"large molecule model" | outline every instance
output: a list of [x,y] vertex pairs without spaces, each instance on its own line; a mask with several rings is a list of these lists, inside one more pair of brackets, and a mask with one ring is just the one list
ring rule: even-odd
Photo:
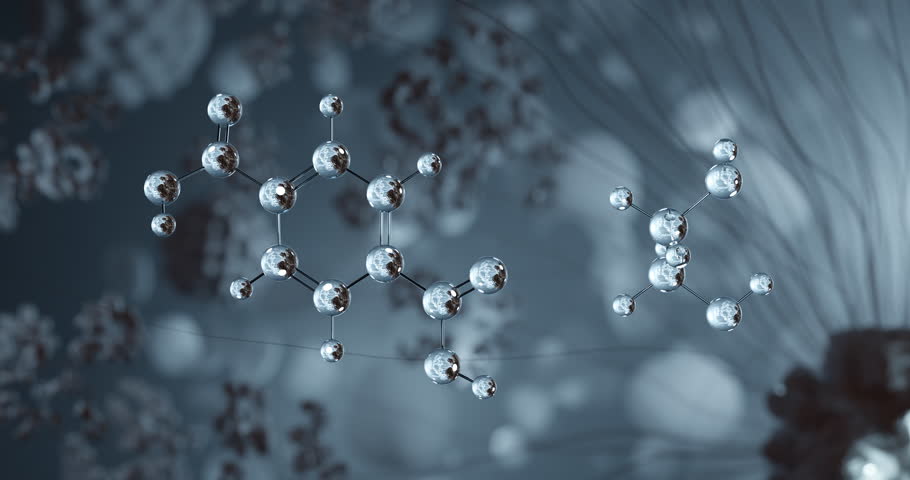
[[[494,257],[481,257],[469,270],[468,279],[456,285],[440,281],[425,287],[404,273],[404,260],[401,252],[390,243],[391,213],[401,206],[405,198],[405,184],[416,176],[433,177],[440,173],[443,160],[434,153],[425,153],[416,160],[416,171],[401,179],[393,175],[383,174],[368,180],[350,168],[351,154],[345,145],[334,138],[334,119],[343,112],[343,101],[336,95],[327,95],[319,102],[319,111],[330,121],[330,139],[316,147],[312,157],[312,164],[296,175],[289,177],[273,177],[261,182],[240,169],[240,156],[237,148],[229,142],[231,127],[238,123],[242,115],[242,105],[234,95],[218,94],[209,101],[207,112],[210,120],[218,126],[216,140],[203,149],[200,167],[181,176],[162,170],[151,173],[144,183],[144,193],[150,202],[161,207],[161,212],[152,219],[151,229],[158,237],[169,237],[175,233],[177,226],[176,218],[166,210],[180,196],[182,182],[202,171],[220,180],[236,173],[259,186],[258,199],[264,210],[276,216],[276,244],[267,247],[261,257],[259,273],[251,278],[240,277],[229,285],[229,294],[238,301],[252,297],[255,283],[263,277],[278,281],[294,280],[312,293],[315,310],[330,318],[330,336],[321,344],[320,353],[325,361],[333,363],[343,359],[344,345],[335,338],[335,318],[348,310],[351,300],[351,288],[368,277],[380,283],[390,283],[401,277],[423,292],[423,309],[430,318],[439,322],[440,330],[439,347],[428,354],[424,362],[424,371],[431,381],[437,384],[448,384],[459,378],[471,382],[474,395],[480,399],[491,398],[496,392],[496,382],[486,374],[472,379],[463,373],[458,355],[445,347],[445,322],[459,314],[463,297],[475,291],[484,294],[494,294],[506,286],[507,272],[504,262]],[[301,257],[290,247],[284,244],[281,231],[281,215],[295,207],[299,188],[320,177],[330,180],[349,174],[366,186],[365,197],[370,206],[380,213],[380,243],[367,252],[365,262],[366,273],[349,283],[333,279],[318,280],[301,269]]]
[[690,249],[681,243],[688,233],[688,221],[686,215],[694,209],[709,196],[720,199],[734,198],[742,189],[742,177],[738,169],[732,165],[739,152],[736,144],[731,139],[720,139],[713,147],[713,156],[718,163],[709,169],[705,176],[706,193],[687,209],[681,212],[671,208],[662,208],[651,215],[633,202],[632,192],[627,187],[617,187],[610,193],[610,203],[616,209],[622,211],[632,208],[650,219],[649,232],[655,243],[656,258],[650,265],[647,273],[649,285],[633,295],[623,294],[616,296],[612,304],[613,311],[622,316],[629,316],[635,311],[637,298],[653,288],[663,292],[671,292],[681,287],[706,304],[706,319],[709,325],[716,330],[731,331],[742,321],[742,303],[753,294],[768,295],[773,287],[772,277],[766,273],[754,273],[750,279],[749,291],[738,299],[719,297],[709,301],[685,284],[685,267],[690,263],[691,255]]

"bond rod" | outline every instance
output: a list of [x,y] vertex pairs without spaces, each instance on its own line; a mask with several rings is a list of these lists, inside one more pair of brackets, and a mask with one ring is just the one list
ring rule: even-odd
[[260,186],[262,185],[262,183],[249,175],[245,172],[242,170],[238,168],[237,171],[239,173],[246,178]]
[[318,177],[318,173],[313,173],[313,174],[305,179],[300,183],[294,187],[295,190],[300,188],[311,181]]
[[225,143],[229,143],[230,127],[230,125],[227,125],[225,129],[225,137],[224,141]]
[[309,167],[299,173],[290,179],[291,184],[307,173],[313,170],[314,168],[313,166],[309,166]]
[[383,240],[384,220],[384,212],[380,212],[379,233],[379,245],[383,244]]
[[354,171],[351,169],[349,167],[347,171],[349,172],[364,183],[367,184],[370,182],[363,177],[358,174]]
[[161,206],[161,212],[162,214],[166,213],[166,206],[167,205],[163,204]]
[[460,294],[461,297],[463,297],[469,294],[475,290],[473,287],[463,293]]
[[299,268],[296,268],[296,271],[311,281],[317,284],[321,283],[320,282],[311,276],[304,272]]
[[445,348],[445,320],[440,320],[440,344],[441,348]]
[[632,299],[634,300],[648,291],[654,286],[650,284],[648,286],[642,289],[634,295],[633,295]]
[[681,286],[687,291],[707,305],[711,304],[710,303],[710,302],[700,295],[684,284]]
[[401,183],[403,184],[407,182],[419,173],[419,171],[415,171],[409,175],[404,179],[403,179]]
[[218,124],[217,129],[216,141],[221,141],[222,127],[223,126],[219,125]]
[[630,206],[647,217],[650,218],[652,218],[652,214],[648,213],[643,210],[638,206],[633,203]]
[[187,179],[203,170],[204,168],[205,167],[200,167],[188,173],[187,173],[182,176],[178,178],[178,181],[183,181],[181,180]]
[[251,284],[255,282],[264,276],[264,274],[263,273],[259,273],[257,276],[250,280],[250,282]]
[[749,298],[753,293],[751,290],[737,300],[737,302],[738,304]]
[[426,291],[426,288],[411,278],[407,275],[403,273],[400,275],[415,286],[424,291]]
[[710,195],[710,193],[706,193],[691,206],[682,213],[682,215],[686,215],[687,213],[695,208],[704,200]]
[[292,274],[291,278],[312,292],[316,291],[315,290],[315,289],[298,278]]
[[390,239],[391,227],[391,218],[392,212],[387,212],[386,215],[387,222],[386,229],[386,244],[390,244],[391,243]]
[[470,279],[468,279],[455,286],[455,288],[456,290],[469,283],[470,281]]
[[330,118],[330,141],[333,141],[334,139],[334,118]]
[[349,284],[348,287],[349,289],[370,275],[366,273],[365,273]]
[[334,339],[335,335],[334,336],[335,330],[335,316],[330,316],[330,339]]
[[277,238],[277,244],[281,245],[282,244],[282,240],[281,219],[281,214],[277,214],[276,216]]
[[471,378],[459,372],[458,375],[458,377],[460,377],[468,381],[469,382],[473,383],[474,380]]

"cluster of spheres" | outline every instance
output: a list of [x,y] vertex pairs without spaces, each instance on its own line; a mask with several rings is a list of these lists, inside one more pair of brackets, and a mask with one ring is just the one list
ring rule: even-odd
[[[206,111],[210,120],[218,126],[218,138],[203,149],[200,167],[182,176],[163,170],[154,172],[145,179],[144,194],[151,203],[161,207],[161,212],[152,218],[151,229],[158,237],[169,237],[176,232],[176,218],[166,210],[180,195],[182,182],[203,170],[214,178],[224,179],[238,173],[259,185],[258,198],[263,210],[277,216],[277,243],[266,248],[261,256],[258,274],[252,278],[242,277],[235,279],[229,286],[229,295],[238,300],[250,299],[254,292],[254,283],[261,278],[282,281],[293,279],[310,290],[316,311],[331,318],[331,335],[320,347],[321,357],[328,362],[337,362],[344,357],[344,345],[334,337],[334,319],[349,309],[351,301],[351,287],[367,277],[381,283],[390,283],[402,276],[423,292],[422,306],[428,317],[440,321],[440,346],[427,355],[424,365],[426,376],[435,384],[448,384],[460,377],[471,382],[474,395],[480,399],[490,398],[496,393],[496,383],[490,376],[482,375],[472,379],[463,373],[458,355],[445,347],[444,322],[456,316],[462,308],[462,297],[474,291],[484,294],[494,294],[506,286],[507,272],[504,262],[494,257],[482,257],[473,264],[468,273],[468,279],[456,286],[447,282],[436,282],[425,288],[405,275],[403,254],[389,242],[389,234],[365,254],[365,275],[348,284],[336,279],[315,280],[301,269],[302,258],[281,240],[280,216],[295,207],[299,187],[315,178],[338,179],[351,170],[351,153],[347,147],[334,139],[334,119],[343,113],[344,104],[337,95],[326,95],[319,103],[319,111],[332,122],[330,139],[317,145],[313,152],[311,165],[298,175],[291,177],[272,177],[260,183],[241,170],[239,150],[229,142],[231,128],[241,120],[242,104],[234,95],[218,94],[209,101]],[[414,176],[435,177],[442,170],[442,160],[436,153],[425,153],[417,159],[415,172],[403,180],[394,175],[382,174],[369,181],[353,172],[357,180],[366,183],[365,197],[369,206],[380,213],[380,222],[403,205],[405,197],[405,183]],[[469,290],[459,290],[469,285]]]
[[691,250],[683,243],[690,227],[686,215],[708,196],[720,199],[734,198],[742,189],[742,175],[732,163],[739,153],[737,145],[731,139],[720,139],[714,146],[712,153],[717,163],[708,170],[703,179],[707,193],[690,208],[681,212],[672,208],[662,208],[649,215],[634,204],[631,190],[623,186],[616,187],[610,194],[610,203],[616,209],[622,211],[633,208],[649,217],[649,233],[655,244],[656,257],[649,266],[647,274],[649,286],[635,295],[623,294],[616,296],[612,304],[613,311],[622,316],[629,316],[635,311],[637,297],[652,288],[662,292],[670,292],[683,287],[707,303],[706,318],[709,325],[718,330],[729,331],[736,327],[742,319],[741,302],[751,294],[768,295],[773,287],[773,281],[767,273],[756,273],[752,275],[749,286],[751,291],[738,300],[728,297],[719,297],[709,302],[684,286],[686,275],[686,268],[692,257]]

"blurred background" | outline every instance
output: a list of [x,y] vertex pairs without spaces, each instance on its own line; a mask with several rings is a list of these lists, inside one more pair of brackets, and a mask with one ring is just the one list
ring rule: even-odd
[[[5,5],[0,38],[0,225],[5,277],[0,306],[0,454],[7,477],[43,479],[552,478],[571,472],[581,478],[910,479],[910,340],[907,266],[910,75],[905,61],[910,4],[894,1],[671,1],[161,0],[36,0]],[[190,172],[215,133],[204,107],[216,92],[234,93],[243,103],[243,120],[231,130],[245,171],[258,179],[298,174],[330,131],[317,102],[330,91],[345,101],[333,134],[351,150],[351,167],[363,176],[410,174],[422,152],[436,151],[445,161],[440,176],[410,181],[404,205],[393,216],[391,242],[405,254],[405,272],[425,285],[440,279],[459,284],[476,258],[494,254],[509,266],[509,285],[496,296],[467,296],[462,314],[448,323],[449,346],[461,355],[464,373],[497,378],[497,397],[478,402],[466,381],[434,386],[423,373],[422,357],[435,346],[438,325],[421,311],[420,292],[401,279],[387,286],[368,279],[353,288],[350,310],[336,319],[336,335],[347,347],[343,361],[327,365],[317,352],[329,322],[313,309],[310,293],[294,282],[257,281],[253,298],[237,303],[227,295],[231,279],[256,276],[260,253],[274,242],[274,218],[257,204],[256,186],[236,175],[224,181],[202,174],[186,179],[172,212],[179,226],[172,238],[155,238],[148,223],[159,210],[142,196],[141,183],[151,171]],[[753,272],[771,273],[776,290],[745,302],[742,324],[731,332],[716,332],[705,323],[705,306],[687,292],[647,292],[630,318],[612,313],[613,297],[645,288],[654,250],[643,215],[611,209],[608,193],[617,185],[628,186],[643,209],[686,208],[702,196],[713,143],[724,136],[737,141],[743,190],[734,200],[706,199],[689,217],[687,285],[709,298],[743,295]],[[349,282],[363,274],[365,253],[376,244],[378,217],[365,200],[363,184],[347,176],[307,183],[283,223],[284,242],[299,252],[302,269],[315,276]]]

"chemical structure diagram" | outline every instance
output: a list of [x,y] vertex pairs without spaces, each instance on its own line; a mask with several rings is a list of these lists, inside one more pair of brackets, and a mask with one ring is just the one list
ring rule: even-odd
[[691,257],[690,249],[681,244],[688,232],[687,215],[709,196],[721,199],[731,199],[739,193],[742,187],[742,176],[738,169],[732,165],[738,154],[738,147],[732,140],[724,138],[717,141],[713,148],[713,156],[718,163],[711,167],[705,175],[704,180],[707,192],[683,212],[670,208],[662,208],[651,215],[633,202],[632,192],[624,186],[617,187],[610,193],[610,203],[616,209],[622,211],[632,208],[650,219],[649,232],[655,243],[655,252],[657,256],[648,269],[649,285],[632,295],[622,294],[615,297],[612,304],[614,312],[624,317],[631,315],[635,311],[637,298],[653,288],[663,292],[671,292],[681,287],[707,305],[706,318],[709,325],[716,330],[727,331],[733,330],[742,320],[742,303],[753,294],[769,295],[773,287],[773,280],[768,273],[754,273],[750,278],[749,291],[738,299],[727,297],[718,297],[710,301],[685,284],[685,267],[689,264]]
[[[311,292],[315,310],[330,318],[330,336],[321,344],[320,353],[325,362],[338,362],[344,354],[344,346],[335,336],[335,318],[347,311],[351,301],[350,289],[368,277],[380,283],[390,283],[401,277],[423,292],[422,303],[424,312],[431,318],[439,321],[440,331],[439,347],[429,353],[424,360],[424,372],[435,384],[449,384],[459,377],[471,383],[473,394],[480,399],[491,398],[496,392],[496,382],[490,376],[482,375],[472,379],[463,373],[458,355],[445,346],[445,322],[459,314],[463,297],[475,291],[484,294],[494,294],[506,286],[507,269],[502,261],[494,257],[482,257],[471,266],[467,280],[455,285],[441,280],[425,287],[404,273],[404,260],[401,252],[390,244],[391,213],[402,205],[405,195],[404,185],[416,176],[433,177],[441,173],[442,159],[434,153],[425,153],[418,158],[416,170],[402,180],[395,176],[384,174],[368,180],[350,168],[351,156],[347,147],[334,139],[334,121],[343,111],[343,99],[331,94],[320,99],[319,110],[330,122],[330,139],[317,146],[312,156],[312,164],[292,177],[273,177],[261,182],[240,169],[240,158],[237,148],[229,142],[231,128],[241,120],[243,106],[236,96],[221,93],[210,99],[207,108],[208,118],[218,126],[216,140],[203,149],[200,167],[181,176],[161,169],[152,173],[145,179],[144,192],[147,199],[162,210],[151,221],[151,232],[160,237],[170,237],[176,230],[176,218],[167,211],[167,206],[175,202],[181,193],[182,182],[203,171],[216,178],[223,179],[237,173],[259,186],[258,198],[262,208],[276,217],[277,243],[267,248],[261,256],[259,273],[251,279],[241,277],[229,284],[230,295],[239,301],[252,297],[255,282],[264,277],[276,281],[293,280]],[[294,207],[299,189],[317,178],[332,180],[342,177],[347,173],[366,185],[366,200],[380,215],[380,243],[366,254],[365,273],[348,284],[336,279],[318,280],[304,271],[297,253],[283,242],[281,228],[282,214]]]

